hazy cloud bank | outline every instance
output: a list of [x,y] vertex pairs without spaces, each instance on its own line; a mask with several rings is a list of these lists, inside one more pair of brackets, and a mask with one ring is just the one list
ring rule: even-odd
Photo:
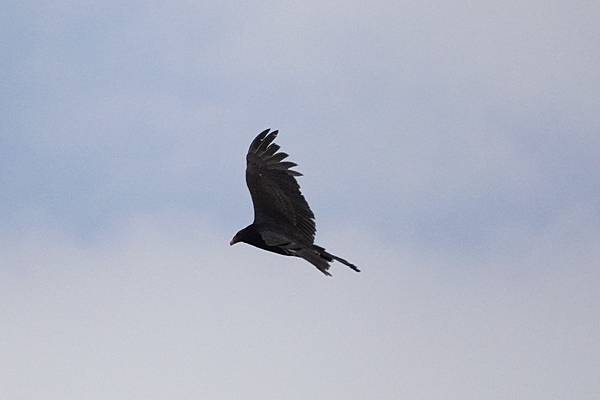
[[[569,215],[538,237],[523,237],[524,243],[505,243],[506,252],[479,263],[448,254],[429,255],[422,249],[391,241],[380,243],[356,230],[326,234],[320,242],[361,265],[364,271],[360,275],[335,264],[333,279],[326,279],[300,260],[279,257],[242,246],[228,248],[228,234],[203,221],[178,217],[135,219],[91,245],[78,243],[55,231],[33,230],[2,234],[2,257],[14,268],[0,270],[3,330],[1,334],[3,392],[12,398],[130,398],[135,395],[151,398],[201,396],[215,398],[344,398],[386,397],[501,399],[515,396],[592,399],[598,388],[595,375],[600,357],[595,343],[600,331],[597,321],[600,298],[596,289],[600,277],[594,261],[600,256],[593,246],[600,238],[600,232],[587,214]],[[520,237],[518,232],[507,233],[507,237]]]

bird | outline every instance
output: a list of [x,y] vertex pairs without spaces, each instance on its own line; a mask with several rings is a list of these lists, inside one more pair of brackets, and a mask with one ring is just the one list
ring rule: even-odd
[[300,189],[296,177],[303,176],[300,172],[290,169],[298,165],[292,161],[283,161],[288,157],[288,153],[279,152],[280,146],[273,142],[280,131],[267,129],[258,134],[251,143],[246,158],[246,182],[252,199],[254,211],[254,222],[237,232],[230,242],[230,246],[242,242],[281,255],[299,257],[309,262],[325,275],[330,276],[330,263],[337,261],[360,273],[359,268],[350,262],[327,251],[322,247],[314,244],[316,230],[315,217]]

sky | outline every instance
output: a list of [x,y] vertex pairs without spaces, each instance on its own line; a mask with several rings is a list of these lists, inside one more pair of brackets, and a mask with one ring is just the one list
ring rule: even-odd
[[[588,1],[516,1],[446,2],[392,1],[104,2],[60,1],[8,1],[0,17],[0,337],[0,393],[10,399],[339,399],[595,399],[600,391],[600,201],[600,3]],[[264,128],[280,129],[277,142],[299,166],[301,187],[317,218],[317,243],[361,267],[360,275],[337,263],[329,279],[301,259],[286,258],[241,244],[229,247],[231,236],[252,221],[252,204],[244,182],[245,153],[252,138]]]

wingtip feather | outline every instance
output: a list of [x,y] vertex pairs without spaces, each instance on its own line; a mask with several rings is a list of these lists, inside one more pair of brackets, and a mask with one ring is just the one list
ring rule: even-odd
[[266,137],[262,138],[255,151],[256,153],[261,154],[265,153],[269,147],[272,142],[274,141],[277,136],[278,132],[279,131],[275,130],[267,134]]
[[255,138],[251,143],[250,147],[250,151],[255,151],[260,145],[265,137],[266,137],[270,130],[270,128],[267,128],[258,134]]

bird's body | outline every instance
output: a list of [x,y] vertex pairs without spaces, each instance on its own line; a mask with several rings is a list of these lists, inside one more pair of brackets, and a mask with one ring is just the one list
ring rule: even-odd
[[268,128],[259,134],[252,142],[247,155],[246,182],[251,195],[254,207],[254,222],[237,233],[229,244],[244,242],[265,250],[283,255],[300,257],[315,265],[324,275],[329,275],[329,263],[336,260],[359,272],[356,266],[341,258],[329,253],[323,248],[314,244],[314,238],[316,229],[313,213],[301,192],[295,177],[303,174],[290,169],[297,164],[283,160],[289,156],[285,153],[277,152],[280,147],[272,141],[277,137],[278,131],[269,132]]
[[260,234],[260,231],[264,231],[266,229],[273,229],[268,227],[252,224],[242,230],[244,238],[244,242],[246,243],[262,249],[283,255],[289,256],[291,255],[288,250],[280,246],[274,246],[267,244]]

